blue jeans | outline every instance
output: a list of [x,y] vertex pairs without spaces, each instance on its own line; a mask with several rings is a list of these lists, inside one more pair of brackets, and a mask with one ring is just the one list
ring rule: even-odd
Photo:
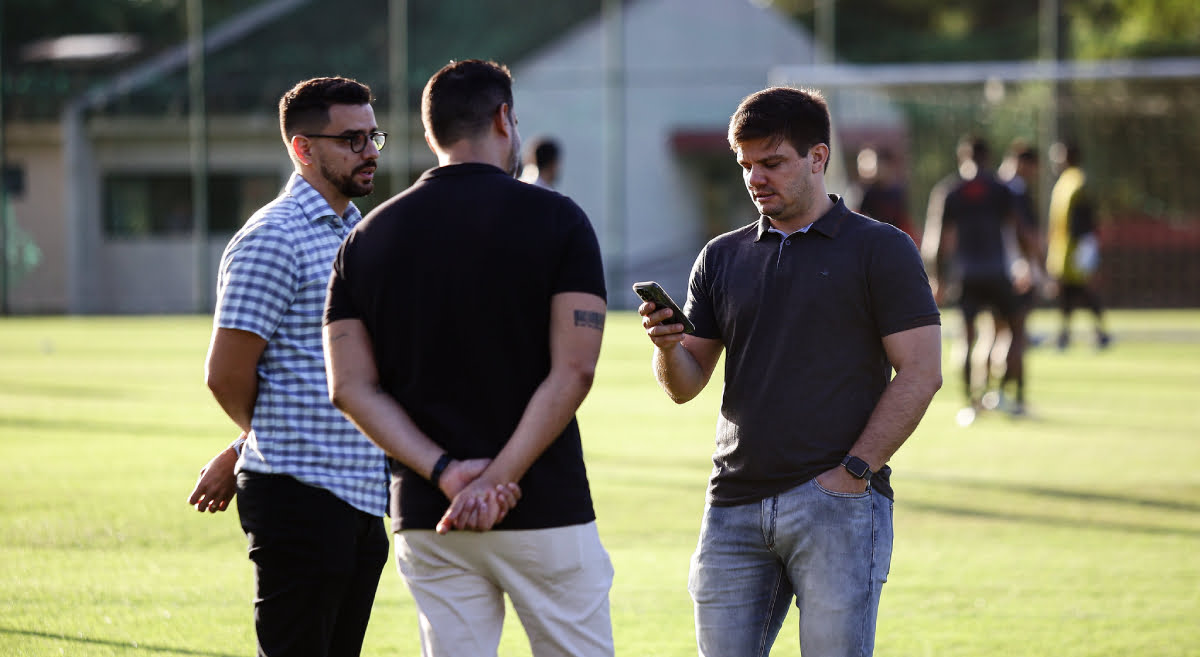
[[728,507],[706,505],[697,550],[693,556],[688,586],[693,599],[699,654],[703,657],[761,657],[769,654],[794,596],[799,615],[799,640],[804,657],[867,657],[873,653],[879,597],[890,567],[893,533],[891,500],[870,489],[861,495],[830,492],[811,480],[793,489],[755,503]]

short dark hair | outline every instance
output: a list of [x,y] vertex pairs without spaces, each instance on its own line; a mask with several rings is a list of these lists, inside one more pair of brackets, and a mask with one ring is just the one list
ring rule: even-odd
[[989,144],[984,138],[974,135],[967,134],[961,138],[958,145],[957,150],[960,160],[970,160],[979,165],[983,165],[989,161],[991,152]]
[[1065,161],[1067,165],[1079,167],[1082,163],[1082,153],[1079,144],[1073,140],[1068,140],[1063,142],[1065,147]]
[[465,138],[475,137],[482,133],[499,106],[506,103],[512,109],[513,101],[511,73],[505,65],[490,61],[472,60],[452,61],[433,75],[423,89],[421,106],[423,126],[438,145],[447,146]]
[[329,121],[329,110],[332,105],[344,104],[349,105],[360,105],[369,104],[373,101],[371,90],[366,85],[351,79],[340,77],[321,77],[302,81],[283,94],[279,102],[279,116],[281,133],[285,142],[290,141],[291,137],[304,132],[322,129]]
[[730,120],[727,138],[731,149],[736,150],[738,144],[750,140],[768,138],[788,141],[802,157],[816,144],[831,145],[831,124],[828,106],[822,94],[818,90],[787,87],[771,87],[752,94],[743,99]]
[[1019,161],[1031,164],[1037,164],[1038,160],[1038,155],[1035,147],[1024,139],[1016,138],[1010,146],[1010,154]]
[[531,151],[534,163],[540,170],[557,162],[560,156],[560,148],[555,140],[548,138],[543,138],[533,142]]

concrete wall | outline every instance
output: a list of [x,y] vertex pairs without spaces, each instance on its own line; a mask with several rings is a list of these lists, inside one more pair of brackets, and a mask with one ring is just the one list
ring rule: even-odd
[[[222,250],[231,234],[212,235],[204,245],[185,237],[114,239],[96,232],[94,248],[96,253],[95,270],[86,275],[90,288],[84,312],[151,313],[208,312],[212,306],[216,270]],[[186,122],[164,122],[149,125],[144,121],[95,121],[89,126],[97,179],[112,173],[171,172],[186,175],[191,169],[191,153],[187,146]],[[218,118],[210,121],[209,169],[214,171],[256,174],[276,172],[281,188],[292,168],[283,146],[275,117]],[[88,218],[89,225],[99,227],[102,222],[102,207],[98,205]]]
[[[101,180],[111,173],[175,173],[186,176],[192,168],[186,121],[178,119],[98,119],[84,123],[78,156],[68,156],[64,147],[64,127],[57,123],[9,126],[7,161],[24,171],[25,192],[10,199],[17,225],[31,236],[43,255],[37,268],[9,286],[9,311],[16,313],[171,313],[208,311],[220,254],[230,234],[215,235],[200,245],[185,237],[117,238],[104,235]],[[209,171],[276,174],[281,186],[291,170],[274,117],[236,117],[210,120]]]
[[66,308],[68,286],[66,210],[63,187],[68,183],[65,177],[61,146],[61,131],[57,123],[23,123],[6,125],[6,165],[20,169],[23,173],[24,191],[8,197],[16,226],[30,238],[40,253],[40,261],[35,268],[8,285],[8,309],[14,313],[60,312]]

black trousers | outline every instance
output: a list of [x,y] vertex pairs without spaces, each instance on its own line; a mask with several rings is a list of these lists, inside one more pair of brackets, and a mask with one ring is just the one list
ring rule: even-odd
[[259,657],[338,657],[359,655],[382,569],[388,558],[388,539],[383,520],[354,508],[325,489],[309,486],[287,476],[240,472],[237,479],[237,502],[241,525],[248,538],[248,552],[256,572],[255,620]]

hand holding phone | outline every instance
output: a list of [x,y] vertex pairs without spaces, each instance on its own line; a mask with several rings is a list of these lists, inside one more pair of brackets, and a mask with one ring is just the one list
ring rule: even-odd
[[672,316],[663,321],[664,324],[671,323],[681,323],[684,327],[684,334],[694,334],[695,328],[691,321],[685,315],[680,307],[665,291],[657,282],[651,281],[638,282],[633,285],[633,290],[642,300],[654,303],[656,311],[669,307],[672,311]]

